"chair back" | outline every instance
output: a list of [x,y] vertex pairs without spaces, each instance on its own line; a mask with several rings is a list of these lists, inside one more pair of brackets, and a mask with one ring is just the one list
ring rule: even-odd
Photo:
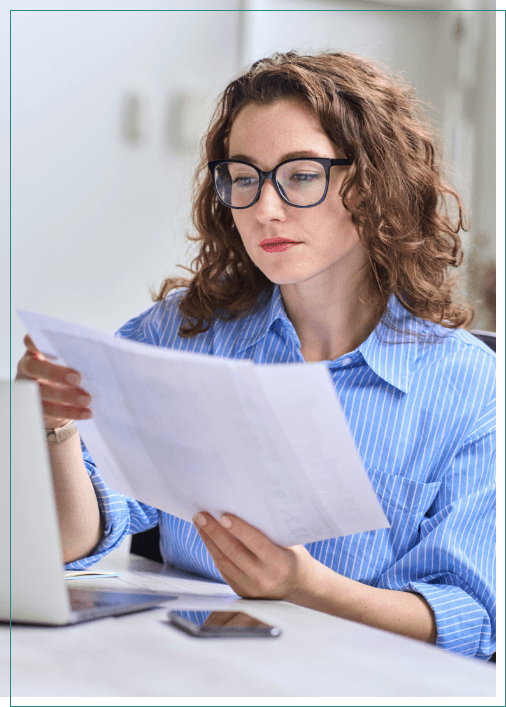
[[470,333],[479,339],[495,352],[496,352],[496,333],[494,332],[478,330],[471,330]]
[[148,559],[163,563],[163,559],[159,548],[160,542],[160,534],[159,527],[158,525],[148,530],[132,535],[130,552],[133,554],[144,557]]

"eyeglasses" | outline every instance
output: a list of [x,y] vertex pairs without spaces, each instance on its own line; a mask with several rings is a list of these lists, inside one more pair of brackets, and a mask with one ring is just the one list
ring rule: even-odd
[[298,158],[283,161],[270,171],[265,172],[249,162],[238,160],[216,160],[208,162],[217,196],[223,205],[236,209],[248,208],[258,201],[265,180],[270,179],[280,197],[289,205],[299,208],[310,208],[318,205],[325,199],[328,189],[330,167],[337,165],[352,165],[351,161],[347,159],[313,158],[304,159]]

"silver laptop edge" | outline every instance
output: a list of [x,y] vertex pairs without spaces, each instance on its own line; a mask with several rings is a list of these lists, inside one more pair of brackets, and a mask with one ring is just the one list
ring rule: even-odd
[[[138,593],[92,592],[77,590],[82,608],[76,611],[72,608],[63,571],[63,560],[52,477],[42,415],[38,386],[33,381],[0,381],[0,439],[1,449],[0,482],[1,494],[0,559],[3,569],[0,575],[0,621],[6,621],[52,625],[65,625],[101,617],[117,615],[152,608],[175,597],[168,595],[155,595]],[[97,606],[94,596],[101,600]],[[12,512],[11,527],[8,521]]]

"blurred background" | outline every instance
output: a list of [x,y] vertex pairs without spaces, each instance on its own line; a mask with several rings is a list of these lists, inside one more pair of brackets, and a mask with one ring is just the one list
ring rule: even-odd
[[[463,197],[473,228],[463,238],[466,249],[465,293],[477,311],[473,329],[495,330],[495,138],[496,4],[488,0],[447,0],[445,11],[437,10],[438,2],[341,2],[337,0],[235,0],[196,2],[190,11],[169,10],[173,2],[152,0],[149,11],[137,11],[125,1],[117,12],[113,3],[101,2],[102,11],[86,11],[86,2],[68,0],[49,11],[14,11],[11,16],[11,149],[12,305],[85,324],[109,333],[151,305],[149,290],[170,274],[188,274],[176,265],[189,265],[195,253],[184,240],[190,226],[190,191],[200,143],[218,93],[251,62],[275,51],[349,50],[403,71],[427,106],[428,115],[445,139],[445,159],[456,166],[450,178]],[[14,312],[12,318],[11,372],[23,353],[23,328]],[[8,377],[9,359],[6,337],[2,337],[0,378]],[[8,312],[2,309],[2,331],[8,331]],[[2,239],[3,276],[9,255]],[[1,277],[3,289],[8,301],[7,278]]]

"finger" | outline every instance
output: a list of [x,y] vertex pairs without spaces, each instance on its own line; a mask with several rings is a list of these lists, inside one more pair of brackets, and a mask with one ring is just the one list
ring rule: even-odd
[[75,419],[87,419],[92,416],[89,406],[91,402],[91,397],[81,389],[68,387],[54,386],[39,382],[43,407],[45,415],[52,417]]
[[54,385],[43,382],[39,382],[39,387],[41,394],[42,400],[46,402],[52,402],[84,408],[88,407],[91,402],[91,396],[82,389],[74,386],[64,386]]
[[74,369],[54,364],[39,356],[31,354],[26,356],[21,359],[19,368],[22,373],[35,380],[44,380],[55,384],[64,385],[78,386],[82,377]]
[[197,514],[194,518],[194,523],[199,531],[203,530],[218,548],[223,555],[235,565],[248,574],[252,574],[256,568],[256,558],[247,548],[216,521],[210,514],[204,512]]
[[29,352],[35,352],[38,350],[37,349],[30,336],[27,334],[24,338],[23,342]]
[[35,345],[29,335],[26,335],[23,340],[27,350],[31,353],[37,354],[39,358],[46,359],[52,359],[55,357],[48,353],[43,354]]
[[203,528],[199,528],[199,534],[210,554],[218,570],[227,583],[233,588],[236,593],[241,594],[249,589],[253,584],[248,575],[244,572],[225,555]]
[[[77,407],[72,405],[67,406],[49,401],[47,402],[43,402],[43,410],[45,418],[51,418],[52,422],[54,419],[63,420],[85,420],[92,417],[92,411],[88,408]],[[48,428],[55,426],[48,423]],[[58,424],[57,426],[62,426]]]
[[245,521],[232,514],[226,514],[219,519],[218,524],[225,528],[229,534],[234,536],[238,540],[255,556],[264,563],[268,563],[276,555],[281,548],[270,540],[265,534]]
[[246,586],[245,582],[249,581],[246,577],[242,578],[243,583],[241,584],[228,574],[221,568],[220,573],[225,582],[231,587],[236,594],[244,598],[258,598],[258,592],[255,592],[252,585]]

